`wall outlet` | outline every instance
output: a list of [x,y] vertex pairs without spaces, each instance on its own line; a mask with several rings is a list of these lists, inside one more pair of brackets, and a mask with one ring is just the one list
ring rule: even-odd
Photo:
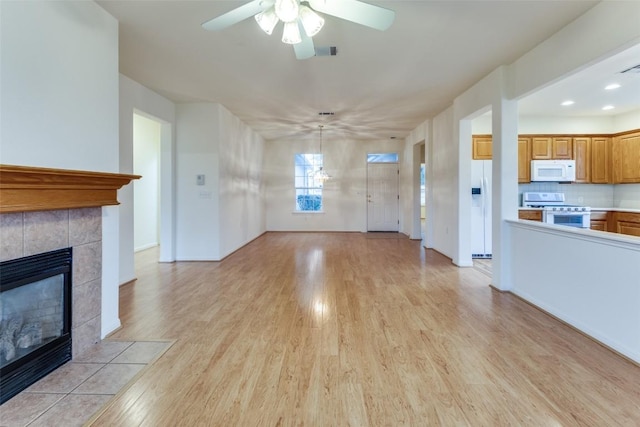
[[580,204],[584,203],[584,199],[581,195],[579,198],[578,196],[578,203]]
[[205,185],[205,176],[204,174],[200,174],[196,176],[197,180],[197,185],[201,186]]

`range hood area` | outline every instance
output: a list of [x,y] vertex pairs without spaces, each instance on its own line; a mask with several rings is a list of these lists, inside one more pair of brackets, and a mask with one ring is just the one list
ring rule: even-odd
[[530,165],[531,171],[531,182],[576,182],[576,164],[575,160],[532,160]]

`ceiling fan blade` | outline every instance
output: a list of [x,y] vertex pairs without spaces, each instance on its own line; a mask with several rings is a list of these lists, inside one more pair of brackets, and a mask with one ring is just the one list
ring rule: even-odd
[[307,36],[302,29],[301,34],[301,38],[303,40],[299,43],[293,45],[296,57],[299,60],[307,59],[315,56],[315,49],[314,44],[312,38]]
[[224,14],[210,20],[202,24],[202,27],[206,30],[213,31],[222,30],[243,20],[253,16],[273,5],[274,1],[266,0],[254,0]]
[[392,10],[373,5],[356,0],[308,0],[312,8],[317,11],[323,13],[347,20],[379,30],[383,31],[390,27],[395,17],[395,12]]

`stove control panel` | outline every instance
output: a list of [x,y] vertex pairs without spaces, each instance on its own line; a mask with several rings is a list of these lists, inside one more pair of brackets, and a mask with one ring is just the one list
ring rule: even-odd
[[544,208],[547,210],[562,212],[588,212],[591,210],[590,207],[580,206],[548,206]]

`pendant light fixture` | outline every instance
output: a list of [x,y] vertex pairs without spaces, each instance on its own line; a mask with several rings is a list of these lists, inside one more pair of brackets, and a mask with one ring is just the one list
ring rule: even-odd
[[[314,173],[314,179],[324,184],[327,180],[331,179],[331,178],[330,174],[329,176],[325,170],[324,172],[323,166],[320,166]],[[319,125],[320,142],[319,147],[320,154],[322,155],[322,131],[324,126],[323,125]],[[324,162],[324,157],[323,159],[323,164]]]

